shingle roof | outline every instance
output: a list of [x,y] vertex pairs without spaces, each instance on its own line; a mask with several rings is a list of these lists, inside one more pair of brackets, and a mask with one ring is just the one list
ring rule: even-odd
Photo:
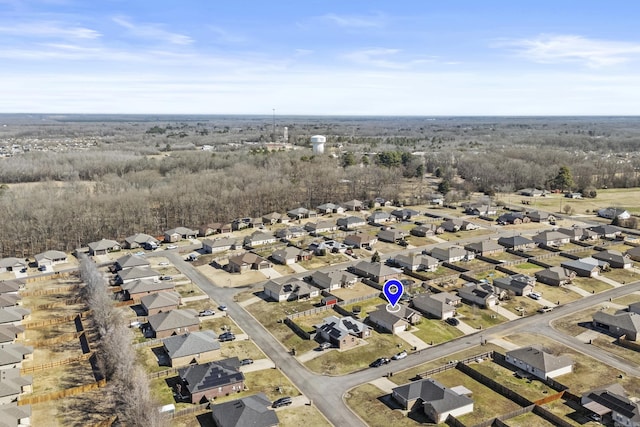
[[473,403],[472,399],[464,395],[460,395],[431,378],[427,378],[419,381],[415,381],[392,389],[394,393],[400,396],[407,401],[419,399],[428,404],[435,409],[437,413],[444,413]]
[[244,381],[244,374],[237,370],[240,363],[238,357],[235,357],[199,365],[192,365],[178,370],[180,378],[185,382],[190,393],[194,393]]
[[177,292],[169,291],[159,292],[148,295],[141,298],[140,302],[147,310],[152,309],[174,306],[179,305],[181,297]]
[[96,251],[109,250],[115,247],[119,247],[120,245],[117,241],[106,239],[101,239],[100,241],[92,242],[88,244],[88,246],[92,251]]
[[147,234],[142,233],[138,233],[131,236],[125,238],[125,241],[130,244],[135,243],[139,244],[143,244],[149,242],[159,243],[157,239]]
[[116,260],[116,264],[120,267],[120,269],[130,268],[138,266],[149,266],[150,262],[146,259],[144,257],[130,254],[121,257]]
[[225,402],[220,404],[212,405],[211,409],[214,420],[217,427],[271,427],[279,424],[279,420],[275,411],[269,409],[270,401],[264,393],[258,393],[258,394],[245,397],[241,399]]
[[121,280],[143,279],[146,278],[158,277],[162,274],[148,267],[141,266],[137,266],[126,270],[121,270],[118,274]]
[[6,365],[14,363],[18,363],[23,360],[25,355],[33,353],[33,347],[24,346],[19,344],[10,344],[0,349],[0,365]]
[[169,281],[156,281],[148,279],[139,279],[127,283],[120,286],[122,289],[127,291],[130,294],[142,293],[147,292],[157,292],[169,290],[174,288],[173,282]]
[[333,338],[338,339],[350,334],[357,335],[370,328],[361,322],[349,316],[341,318],[334,316],[330,316],[323,319],[323,323],[314,327],[319,330],[323,331]]
[[157,332],[167,330],[191,326],[200,324],[197,318],[197,313],[195,310],[187,309],[176,309],[168,312],[164,312],[149,316],[148,321],[153,330]]
[[564,367],[573,365],[573,360],[566,356],[555,356],[544,351],[541,345],[533,345],[506,352],[506,354],[511,357],[519,360],[543,372],[551,372]]
[[34,256],[34,257],[38,263],[39,262],[43,260],[55,260],[66,259],[67,257],[66,253],[65,253],[61,251],[53,250],[49,250],[42,253],[38,254]]
[[30,314],[30,310],[25,308],[19,307],[8,307],[0,310],[0,324],[14,322],[22,320],[24,316]]
[[216,334],[212,331],[208,330],[193,332],[186,334],[172,336],[162,340],[165,348],[168,354],[172,359],[216,350],[220,349],[220,344],[217,340]]

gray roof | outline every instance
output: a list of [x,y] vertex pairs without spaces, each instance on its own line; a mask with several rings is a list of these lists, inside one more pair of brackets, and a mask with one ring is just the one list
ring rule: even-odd
[[610,263],[626,264],[631,262],[630,258],[624,255],[620,251],[614,250],[607,250],[601,251],[596,253],[591,256],[597,260],[606,261]]
[[23,360],[25,355],[33,353],[33,347],[24,346],[19,344],[9,344],[0,349],[0,365],[6,365],[10,364],[17,363]]
[[234,357],[218,361],[197,365],[192,365],[178,370],[180,378],[185,382],[190,393],[194,393],[208,390],[244,381],[244,374],[238,370],[240,363],[238,357]]
[[396,274],[399,272],[386,265],[381,263],[374,263],[366,261],[361,261],[353,266],[355,272],[362,272],[372,276],[381,277]]
[[162,274],[148,267],[141,266],[137,266],[126,270],[121,270],[118,274],[121,280],[143,279],[148,278],[158,277]]
[[602,311],[597,311],[591,316],[595,322],[619,328],[623,332],[633,332],[637,333],[640,332],[640,315],[633,312],[622,312],[615,314],[609,314]]
[[66,259],[68,255],[64,252],[55,250],[49,250],[42,253],[38,254],[34,256],[35,260],[39,262],[43,260],[59,260]]
[[18,406],[17,403],[9,403],[0,405],[0,422],[4,423],[8,426],[22,425],[18,421],[31,417],[31,405],[22,405]]
[[559,231],[555,231],[551,230],[552,231],[543,231],[534,236],[533,235],[533,240],[537,242],[548,242],[556,240],[565,240],[570,238],[566,234]]
[[0,324],[21,321],[24,317],[32,312],[28,309],[20,307],[8,307],[0,310]]
[[561,262],[561,266],[573,271],[588,271],[592,272],[595,270],[599,270],[599,266],[591,263],[587,263],[582,260],[567,260],[569,261]]
[[[640,405],[628,398],[626,390],[620,384],[616,383],[605,387],[589,391],[583,394],[582,398],[586,398],[597,404],[596,406],[601,405],[600,409],[606,408],[619,414],[628,419],[636,422],[640,420]],[[592,407],[593,403],[589,402],[583,406],[589,409],[597,409]],[[607,412],[603,411],[603,414]]]
[[381,321],[386,323],[393,324],[399,321],[407,321],[410,317],[420,313],[404,305],[399,305],[400,309],[396,312],[389,312],[386,308],[386,304],[382,304],[377,306],[375,311],[369,313],[370,320]]
[[88,244],[88,247],[93,251],[111,250],[112,248],[116,247],[120,247],[120,245],[117,241],[106,239],[101,239],[100,241],[92,242]]
[[473,403],[473,400],[467,396],[458,394],[450,388],[448,388],[431,378],[427,378],[419,381],[415,381],[392,389],[393,393],[408,401],[419,399],[423,402],[429,404],[437,413],[441,414]]
[[213,248],[231,247],[236,245],[237,241],[236,239],[232,238],[220,238],[218,239],[204,239],[202,242],[204,246],[207,246]]
[[159,243],[159,241],[155,238],[154,237],[144,233],[138,233],[131,236],[125,238],[125,241],[130,244],[135,243],[139,244],[143,244],[148,242]]
[[179,305],[181,297],[177,292],[169,291],[159,292],[147,295],[141,298],[140,302],[147,310],[151,309],[160,308]]
[[493,283],[495,287],[504,288],[525,289],[526,287],[535,285],[536,279],[530,276],[522,274],[517,274],[506,277],[500,278],[495,278]]
[[115,263],[122,269],[130,268],[140,266],[149,266],[150,262],[146,259],[144,257],[130,254],[121,257],[117,259]]
[[463,256],[467,256],[469,251],[460,246],[456,245],[452,245],[445,247],[439,247],[433,248],[431,252],[431,256],[444,261],[448,261],[449,259]]
[[296,258],[303,250],[294,246],[288,246],[284,248],[277,250],[272,253],[272,257],[276,258],[277,257],[284,259]]
[[573,360],[566,356],[555,356],[544,351],[541,345],[533,345],[506,352],[506,355],[523,362],[543,372],[551,372],[564,367],[573,365]]
[[401,263],[407,265],[414,265],[423,266],[428,268],[439,264],[440,261],[436,258],[418,253],[412,253],[408,254],[401,254],[397,255],[394,259],[396,263]]
[[513,236],[511,237],[502,237],[497,240],[499,244],[508,248],[512,248],[521,246],[534,244],[535,242],[532,240],[522,236]]
[[323,323],[315,326],[316,329],[324,332],[333,338],[338,340],[345,336],[350,334],[355,335],[359,335],[370,328],[363,323],[350,316],[339,318],[336,316],[330,316],[323,319]]
[[366,219],[369,221],[377,221],[381,220],[390,219],[391,218],[390,214],[384,211],[375,211]]
[[357,276],[349,272],[341,270],[334,270],[326,273],[319,271],[315,271],[312,275],[312,279],[315,284],[317,284],[324,279],[329,279],[330,283],[332,284],[352,282],[357,280]]
[[11,293],[13,294],[0,294],[0,307],[2,308],[9,307],[17,305],[18,302],[21,298],[20,294],[15,293]]
[[560,266],[555,266],[536,272],[535,275],[538,280],[546,278],[561,281],[566,280],[570,278],[574,275],[573,271],[567,268]]
[[[32,376],[30,375],[20,376],[20,369],[7,369],[2,371],[2,375],[0,375],[0,397],[5,397],[20,394],[22,391],[22,386],[32,385]],[[0,423],[6,421],[5,419],[0,419]],[[5,405],[0,405],[1,409]]]
[[486,252],[504,250],[504,247],[495,240],[489,239],[485,240],[479,242],[471,243],[464,246],[465,249],[478,253],[482,253]]
[[189,228],[181,226],[165,231],[165,234],[170,235],[174,234],[178,234],[182,236],[192,235],[196,235],[198,234],[198,230],[193,230]]
[[22,258],[11,257],[7,257],[7,258],[0,259],[0,268],[20,268],[25,267],[27,266],[27,262]]
[[172,359],[211,351],[220,350],[220,344],[217,340],[216,334],[210,330],[205,330],[203,331],[193,332],[186,334],[172,336],[164,339],[162,341],[168,354]]
[[363,218],[354,216],[350,216],[343,218],[339,218],[337,221],[337,225],[342,226],[350,226],[357,225],[366,224],[366,222]]
[[21,333],[25,330],[22,326],[18,326],[9,324],[0,325],[0,343],[4,343],[13,342],[17,337]]
[[271,402],[263,392],[257,394],[211,406],[212,414],[216,427],[269,427],[278,425],[279,421],[276,412],[269,408]]
[[197,317],[197,311],[190,309],[176,309],[168,312],[164,312],[149,316],[147,321],[155,332],[197,325],[199,325],[199,321]]
[[121,285],[121,288],[131,294],[147,292],[158,292],[167,290],[174,289],[174,284],[170,281],[156,281],[148,279],[138,279],[125,284]]

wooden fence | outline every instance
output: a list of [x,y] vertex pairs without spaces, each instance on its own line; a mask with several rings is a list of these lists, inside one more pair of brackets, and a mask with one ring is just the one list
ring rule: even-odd
[[27,345],[35,347],[44,347],[58,344],[74,340],[75,339],[79,339],[81,335],[85,334],[84,330],[79,332],[73,332],[65,333],[53,338],[37,340],[30,340],[23,342]]
[[62,301],[58,301],[50,303],[38,305],[34,307],[32,307],[32,310],[42,310],[59,307],[64,307],[66,306],[78,304],[82,302],[82,298],[70,298],[72,299],[67,299]]
[[187,415],[195,414],[199,413],[204,412],[209,409],[209,403],[201,403],[203,404],[194,405],[194,406],[177,411],[172,414],[172,418],[175,418]]
[[106,386],[106,380],[100,380],[100,381],[71,388],[50,393],[42,395],[32,396],[26,396],[19,398],[18,403],[19,406],[25,405],[36,404],[46,402],[80,394]]
[[80,289],[81,286],[78,284],[73,284],[75,285],[70,285],[53,288],[27,291],[28,290],[21,290],[19,294],[23,297],[43,296],[59,294],[74,291]]
[[171,368],[162,371],[154,372],[147,374],[147,378],[151,380],[154,379],[162,378],[177,374],[178,372],[178,368],[171,367]]
[[55,362],[51,362],[40,365],[36,365],[28,367],[22,367],[20,371],[22,375],[28,374],[61,366],[72,364],[74,363],[87,361],[93,354],[93,352],[89,352],[80,356],[73,357],[61,360]]
[[74,321],[78,315],[83,319],[88,317],[92,311],[88,310],[77,314],[71,314],[67,315],[39,321],[30,321],[24,322],[23,320],[22,326],[26,329],[33,329],[42,327],[47,326],[56,325],[72,321]]
[[534,403],[537,405],[542,405],[558,400],[562,398],[565,392],[561,391],[557,393],[543,398],[535,401]]
[[416,377],[421,378],[425,378],[435,374],[441,372],[455,368],[457,363],[467,364],[480,359],[485,359],[493,357],[493,352],[484,352],[467,358],[440,366],[416,375]]
[[49,274],[44,274],[37,276],[33,277],[29,277],[25,279],[25,283],[31,283],[48,280],[60,278],[65,278],[69,277],[73,275],[78,275],[74,272],[54,272]]

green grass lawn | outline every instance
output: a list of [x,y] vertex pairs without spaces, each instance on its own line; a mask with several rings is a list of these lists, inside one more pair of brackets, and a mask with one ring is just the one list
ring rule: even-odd
[[508,261],[521,260],[522,262],[526,262],[526,259],[524,258],[511,253],[505,252],[504,252],[496,254],[486,257],[488,258],[496,260],[504,260]]
[[461,320],[470,326],[477,329],[485,329],[502,323],[507,321],[506,318],[490,310],[477,307],[474,308],[464,303],[455,308],[461,319]]
[[407,345],[405,341],[395,335],[387,334],[380,334],[374,331],[370,338],[366,339],[366,344],[357,347],[346,351],[330,351],[305,363],[309,369],[320,374],[327,375],[342,375],[356,371],[367,367],[373,361],[379,357],[384,356],[389,357],[398,352],[400,348]]
[[517,273],[520,273],[532,276],[537,272],[543,270],[544,268],[540,266],[527,262],[525,263],[519,264],[507,267],[511,270]]
[[640,275],[636,273],[630,269],[611,269],[611,270],[602,274],[603,276],[622,284],[629,283],[640,280]]
[[487,229],[478,229],[476,230],[465,231],[453,232],[446,232],[442,234],[438,235],[438,237],[444,240],[450,241],[454,241],[462,239],[465,239],[473,237],[481,236],[492,233],[492,231]]
[[428,344],[437,344],[448,341],[463,335],[463,333],[458,329],[449,325],[444,321],[431,319],[422,319],[420,323],[410,332],[423,341]]
[[531,412],[524,414],[504,421],[506,421],[510,427],[529,427],[533,426],[540,427],[553,427],[554,425],[543,418]]
[[535,314],[540,307],[536,302],[527,297],[513,297],[512,299],[500,301],[498,308],[498,312],[504,309],[508,310],[513,313],[520,316],[523,312],[525,316],[529,316]]
[[306,427],[331,427],[331,425],[318,411],[315,406],[304,405],[299,407],[286,409],[278,412],[279,427],[298,427],[302,425]]
[[595,279],[593,278],[577,277],[573,279],[571,284],[591,293],[597,293],[612,289],[612,286],[600,280]]
[[613,300],[614,303],[624,305],[628,305],[640,301],[640,294],[634,293],[633,294],[629,294],[619,298]]
[[534,380],[530,382],[528,380],[516,378],[510,370],[490,361],[486,361],[482,363],[474,363],[469,365],[475,370],[494,380],[526,398],[531,401],[535,401],[557,392],[540,381]]
[[555,304],[559,302],[561,304],[565,304],[572,301],[582,298],[580,295],[565,287],[560,287],[548,285],[541,283],[536,283],[535,287],[535,291],[541,293],[543,298]]

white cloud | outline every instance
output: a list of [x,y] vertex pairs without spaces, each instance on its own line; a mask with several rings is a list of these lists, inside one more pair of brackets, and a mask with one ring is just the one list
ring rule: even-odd
[[532,61],[543,63],[574,62],[580,62],[594,68],[614,65],[629,61],[640,56],[640,43],[592,39],[577,35],[540,35],[534,38],[513,40],[497,43],[496,47],[506,47],[514,49],[519,55]]
[[355,51],[345,54],[344,57],[349,60],[362,65],[396,69],[405,68],[402,64],[388,59],[389,57],[393,57],[401,51],[397,49],[381,48],[375,48],[371,49],[367,49]]
[[193,39],[189,36],[164,30],[159,24],[140,24],[134,23],[130,20],[128,18],[119,16],[112,18],[113,22],[128,30],[132,34],[140,38],[166,42],[178,45],[188,45],[193,43]]
[[14,36],[50,38],[53,37],[58,38],[81,39],[95,39],[102,36],[99,32],[88,28],[75,26],[69,26],[56,22],[43,21],[37,22],[12,23],[11,25],[0,25],[0,34],[5,34]]
[[384,26],[385,21],[384,16],[380,14],[367,16],[341,15],[331,13],[321,16],[320,19],[322,20],[344,28],[371,28]]

